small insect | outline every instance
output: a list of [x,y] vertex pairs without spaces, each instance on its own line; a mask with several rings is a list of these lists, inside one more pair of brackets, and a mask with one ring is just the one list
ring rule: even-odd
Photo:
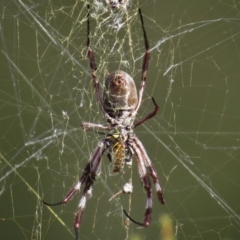
[[122,8],[126,8],[128,4],[129,0],[106,0],[106,2],[112,9],[116,9],[114,8],[118,9],[122,7]]
[[[133,222],[139,225],[146,227],[150,226],[152,207],[152,191],[150,177],[152,178],[157,193],[158,199],[163,205],[165,202],[157,174],[154,169],[145,149],[142,143],[133,132],[133,129],[156,115],[159,108],[153,97],[152,99],[155,109],[144,118],[134,124],[136,116],[141,104],[146,81],[146,76],[150,59],[150,52],[149,45],[144,25],[141,9],[138,10],[140,18],[145,46],[145,53],[142,68],[142,75],[138,95],[134,81],[130,75],[123,71],[119,70],[112,73],[106,78],[103,91],[103,97],[101,94],[99,81],[96,75],[97,68],[90,42],[90,7],[88,4],[87,27],[87,53],[90,64],[93,84],[99,106],[105,117],[107,122],[106,124],[100,124],[85,122],[81,123],[84,130],[90,129],[97,132],[100,129],[105,131],[104,136],[98,143],[83,171],[78,181],[68,193],[60,202],[52,203],[48,203],[43,200],[43,203],[49,206],[54,206],[68,203],[84,184],[82,195],[80,199],[74,222],[74,227],[76,238],[78,240],[78,232],[89,195],[91,196],[92,186],[100,170],[102,156],[107,149],[108,151],[108,156],[113,165],[112,172],[117,173],[122,171],[125,164],[132,165],[133,156],[135,156],[141,181],[146,192],[147,200],[143,223],[138,222],[131,218],[125,210],[123,210],[126,216]],[[132,192],[128,190],[126,192]]]

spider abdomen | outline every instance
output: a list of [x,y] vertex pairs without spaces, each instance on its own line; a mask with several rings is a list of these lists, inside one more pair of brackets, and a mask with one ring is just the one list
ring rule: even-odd
[[135,83],[133,79],[130,75],[123,71],[119,70],[118,70],[108,75],[105,81],[105,84],[103,94],[103,103],[105,111],[112,117],[116,119],[118,119],[126,117],[129,113],[131,111],[135,109],[137,105],[138,101],[137,91],[136,88]]

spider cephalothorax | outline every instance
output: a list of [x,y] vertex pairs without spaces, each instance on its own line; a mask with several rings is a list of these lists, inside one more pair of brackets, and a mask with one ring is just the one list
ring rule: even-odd
[[[145,48],[145,52],[142,70],[142,75],[138,95],[137,94],[135,83],[130,75],[120,70],[114,72],[106,78],[102,97],[101,93],[99,81],[96,75],[97,69],[92,49],[90,45],[90,21],[89,4],[88,7],[87,34],[87,50],[92,76],[92,80],[99,105],[106,119],[107,124],[100,124],[85,122],[81,123],[84,130],[91,129],[104,135],[97,145],[83,171],[78,181],[61,202],[53,203],[48,203],[44,201],[42,202],[49,206],[53,206],[67,203],[84,184],[83,192],[78,207],[74,223],[74,227],[76,235],[76,239],[78,239],[78,232],[86,204],[88,195],[90,195],[92,187],[97,175],[100,171],[100,167],[103,153],[107,150],[109,159],[113,164],[112,173],[117,173],[122,171],[125,164],[131,165],[134,156],[135,156],[141,181],[146,192],[147,197],[147,201],[143,223],[137,222],[130,217],[124,209],[124,212],[130,220],[142,226],[148,227],[151,221],[152,201],[152,191],[150,177],[152,178],[157,194],[159,200],[162,204],[165,202],[159,182],[159,180],[145,149],[141,142],[133,132],[134,128],[156,115],[158,107],[154,99],[152,98],[153,103],[155,107],[154,111],[136,123],[134,123],[136,115],[139,109],[141,104],[146,81],[146,75],[150,58],[150,51],[140,8],[139,13],[144,38]],[[106,133],[99,132],[99,130],[105,130]]]

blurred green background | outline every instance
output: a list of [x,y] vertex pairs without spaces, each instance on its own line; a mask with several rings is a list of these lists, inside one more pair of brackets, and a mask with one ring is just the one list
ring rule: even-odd
[[[136,163],[129,169],[116,176],[111,176],[108,159],[104,156],[100,175],[94,185],[92,198],[88,200],[80,231],[80,239],[167,239],[166,231],[179,240],[222,239],[240,239],[240,218],[239,214],[240,190],[240,143],[240,106],[240,3],[236,1],[138,1],[132,0],[125,10],[111,11],[103,0],[91,1],[91,41],[98,67],[99,80],[102,84],[108,72],[121,69],[132,75],[138,88],[140,82],[142,58],[145,50],[137,8],[141,7],[151,50],[151,60],[147,77],[147,84],[142,105],[137,118],[145,116],[154,108],[151,99],[153,95],[160,107],[158,115],[135,130],[146,149],[158,174],[166,201],[165,205],[159,204],[154,190],[152,222],[148,229],[140,229],[135,225],[126,221],[121,208],[126,209],[134,219],[142,222],[145,208],[146,196],[139,179]],[[0,239],[74,239],[73,222],[80,196],[79,192],[67,205],[49,208],[41,203],[42,198],[49,202],[57,202],[67,193],[77,180],[97,143],[100,137],[97,133],[85,132],[79,127],[82,121],[102,123],[104,119],[96,101],[89,71],[89,64],[86,54],[86,1],[58,0],[29,1],[25,0],[0,0],[1,68],[0,76],[1,86],[1,95],[0,122],[1,126],[0,147]],[[121,195],[110,202],[108,201],[130,179],[133,183],[133,193],[129,195]],[[166,215],[169,228],[163,224]]]

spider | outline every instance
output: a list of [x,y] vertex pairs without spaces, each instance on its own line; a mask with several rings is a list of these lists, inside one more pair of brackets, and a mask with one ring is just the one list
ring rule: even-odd
[[133,132],[133,129],[156,115],[159,108],[153,97],[152,100],[155,107],[153,111],[136,123],[134,123],[136,115],[139,109],[141,104],[146,81],[146,75],[150,59],[150,52],[149,45],[140,8],[138,11],[140,18],[145,46],[145,52],[142,69],[141,81],[138,94],[136,88],[133,78],[124,71],[118,70],[107,76],[104,86],[103,95],[101,97],[99,80],[96,75],[97,68],[94,57],[93,51],[90,44],[90,7],[88,4],[87,9],[87,53],[90,65],[92,80],[96,95],[97,100],[100,108],[106,118],[107,124],[100,124],[85,122],[81,123],[84,130],[91,129],[97,131],[100,129],[105,130],[104,137],[98,143],[82,173],[78,181],[74,186],[60,202],[52,203],[48,203],[43,200],[44,205],[53,206],[64,204],[69,202],[84,183],[82,195],[80,199],[74,222],[74,227],[76,239],[78,239],[78,232],[89,195],[91,195],[92,186],[100,170],[102,156],[107,149],[108,151],[108,156],[113,165],[112,173],[116,173],[121,172],[125,164],[131,165],[134,154],[136,157],[139,175],[147,196],[147,200],[143,223],[138,222],[131,218],[125,210],[123,210],[126,216],[133,222],[139,225],[146,227],[150,226],[152,207],[152,190],[149,176],[151,177],[155,186],[158,198],[161,204],[165,202],[157,174],[154,169],[150,160],[142,143]]

